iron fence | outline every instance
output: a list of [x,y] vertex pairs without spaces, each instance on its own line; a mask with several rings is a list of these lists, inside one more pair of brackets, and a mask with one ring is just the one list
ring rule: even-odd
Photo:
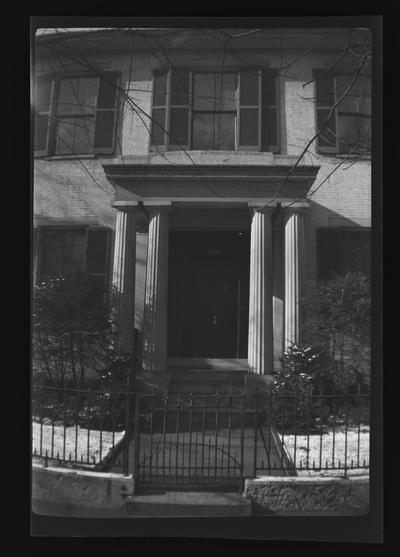
[[369,444],[370,400],[369,393],[276,393],[271,389],[263,393],[198,395],[187,393],[168,394],[154,389],[150,394],[134,392],[129,386],[101,385],[96,389],[77,389],[35,384],[33,388],[32,455],[43,458],[46,465],[51,462],[120,472],[133,475],[138,484],[154,485],[203,484],[242,484],[244,478],[262,475],[287,475],[318,472],[348,474],[349,470],[369,469]]

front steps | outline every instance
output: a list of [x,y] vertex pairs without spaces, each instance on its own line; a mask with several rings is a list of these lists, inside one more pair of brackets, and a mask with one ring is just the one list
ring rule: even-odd
[[188,359],[172,359],[168,361],[168,369],[171,379],[169,385],[169,393],[213,394],[217,393],[226,394],[240,394],[244,392],[244,378],[247,371],[247,360],[225,359],[211,359],[192,358]]
[[135,495],[128,498],[125,505],[126,514],[130,516],[141,517],[212,517],[251,516],[252,505],[250,500],[245,498],[242,494],[227,492],[171,491],[161,491],[157,493],[147,493]]

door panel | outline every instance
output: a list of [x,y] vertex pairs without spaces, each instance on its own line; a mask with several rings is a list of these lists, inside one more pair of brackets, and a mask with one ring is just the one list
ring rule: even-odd
[[[238,250],[235,256],[234,244],[226,255],[221,249],[211,249],[209,240],[207,250],[183,253],[170,257],[168,325],[168,357],[234,358],[247,358],[249,258],[245,250]],[[223,240],[226,244],[226,232]]]

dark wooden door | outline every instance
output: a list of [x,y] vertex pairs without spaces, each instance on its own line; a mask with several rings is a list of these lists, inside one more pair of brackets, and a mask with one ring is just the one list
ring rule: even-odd
[[190,298],[191,312],[191,319],[189,324],[191,351],[193,357],[212,357],[216,358],[229,357],[235,356],[237,306],[237,284],[238,278],[234,261],[226,259],[194,259],[190,268],[191,281],[191,294]]
[[202,253],[182,253],[170,259],[169,288],[169,297],[168,356],[173,357],[230,358],[247,358],[248,310],[248,289],[249,263],[247,253],[231,249],[225,254],[222,249],[208,250],[208,254]]

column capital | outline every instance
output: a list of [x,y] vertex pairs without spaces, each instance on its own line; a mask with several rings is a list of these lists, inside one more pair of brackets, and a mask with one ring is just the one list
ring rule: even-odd
[[114,208],[118,210],[119,211],[129,213],[135,213],[139,211],[139,203],[134,201],[115,201],[112,206]]
[[285,215],[298,214],[304,214],[307,207],[299,206],[289,206],[285,207],[281,207],[281,209]]
[[250,202],[246,205],[248,205],[248,210],[253,214],[257,212],[260,213],[267,214],[271,214],[276,210],[276,206],[269,205],[266,203],[254,202]]
[[146,210],[153,214],[157,212],[160,213],[168,213],[173,211],[173,207],[172,202],[144,202],[143,205],[145,209]]

